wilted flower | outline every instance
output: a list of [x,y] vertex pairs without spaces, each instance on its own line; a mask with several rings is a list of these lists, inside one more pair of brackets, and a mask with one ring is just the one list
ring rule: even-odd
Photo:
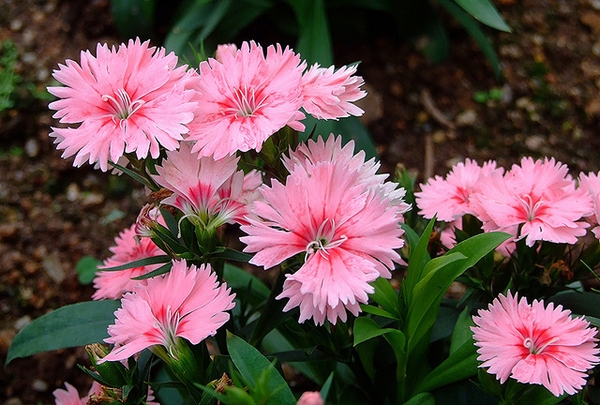
[[[286,275],[283,291],[277,298],[290,298],[284,310],[300,306],[300,322],[313,317],[315,324],[322,324],[326,319],[335,324],[338,318],[345,322],[347,318],[346,309],[356,316],[360,311],[359,303],[367,303],[368,295],[374,289],[368,284],[381,276],[389,278],[395,263],[401,259],[395,250],[403,246],[402,233],[397,215],[398,209],[379,180],[368,180],[361,170],[364,164],[357,164],[352,159],[352,155],[345,155],[340,151],[321,152],[314,155],[346,156],[348,158],[299,163],[293,167],[284,185],[274,180],[271,187],[263,186],[259,189],[264,199],[255,202],[248,218],[249,225],[241,227],[248,234],[241,239],[247,246],[244,251],[256,253],[250,262],[269,268],[296,254],[303,253],[305,262],[296,273]],[[339,143],[331,143],[327,146],[321,141],[312,148],[341,147]]]
[[234,307],[234,296],[225,284],[219,284],[209,265],[188,266],[185,260],[173,261],[173,266],[169,274],[148,279],[147,283],[137,285],[134,291],[125,294],[121,300],[122,306],[115,313],[115,324],[108,326],[109,337],[104,341],[115,345],[112,351],[98,362],[123,360],[147,348],[157,345],[163,346],[172,357],[177,358],[178,339],[183,338],[193,344],[197,344],[208,337],[216,334],[217,329],[228,321],[229,315],[226,311]]
[[483,362],[480,367],[487,368],[489,373],[495,375],[502,384],[510,377],[522,383],[543,385],[557,397],[565,393],[573,395],[586,384],[586,372],[599,362],[595,336],[598,331],[582,318],[572,318],[570,310],[564,310],[560,305],[555,308],[552,302],[545,308],[543,302],[535,300],[530,306],[524,297],[519,300],[516,293],[513,297],[509,291],[508,296],[500,295],[489,305],[487,310],[480,310],[473,319],[476,326],[471,328],[479,355],[478,360]]
[[149,238],[145,238],[139,239],[136,234],[136,223],[130,227],[122,231],[115,239],[115,246],[108,249],[114,254],[104,261],[103,265],[99,269],[94,280],[94,286],[96,290],[92,297],[94,300],[105,299],[119,299],[125,292],[132,291],[140,281],[131,279],[148,273],[158,268],[162,264],[155,264],[143,266],[137,266],[123,270],[109,271],[104,271],[101,269],[120,266],[135,261],[166,254]]
[[109,161],[116,162],[126,153],[135,153],[138,159],[145,158],[149,154],[154,158],[159,156],[161,146],[169,150],[176,149],[188,130],[186,126],[193,119],[196,103],[191,100],[194,95],[192,90],[187,89],[190,79],[194,73],[185,67],[177,67],[177,57],[172,53],[165,55],[164,48],[149,47],[149,41],[142,43],[137,39],[121,45],[117,49],[98,44],[95,57],[88,51],[82,52],[80,64],[70,60],[53,72],[53,76],[66,87],[48,87],[48,91],[60,99],[50,103],[49,108],[56,110],[53,118],[60,118],[60,123],[77,124],[66,128],[54,128],[50,136],[54,137],[59,149],[64,149],[63,158],[75,155],[74,165],[79,166],[88,161],[92,164],[97,162],[102,171],[107,171]]

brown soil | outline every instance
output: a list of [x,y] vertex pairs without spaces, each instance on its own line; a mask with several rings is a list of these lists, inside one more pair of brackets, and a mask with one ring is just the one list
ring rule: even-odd
[[[508,166],[527,154],[535,157],[552,156],[570,166],[574,173],[600,170],[600,137],[597,133],[600,113],[600,1],[588,0],[566,2],[559,0],[496,1],[513,34],[487,30],[500,54],[505,81],[497,82],[481,51],[458,25],[447,19],[452,56],[441,64],[431,64],[410,45],[380,33],[367,42],[336,44],[337,65],[362,60],[358,72],[365,77],[370,94],[363,105],[367,112],[364,119],[378,146],[384,169],[390,173],[399,162],[416,173],[422,179],[433,174],[444,174],[456,162],[468,157],[478,160],[496,159],[500,165]],[[68,303],[90,299],[92,287],[79,285],[74,266],[85,254],[105,259],[115,234],[132,223],[145,197],[140,188],[126,178],[116,178],[85,167],[76,170],[56,152],[47,132],[54,122],[44,100],[31,100],[24,85],[29,82],[41,92],[51,81],[51,71],[68,58],[78,60],[80,49],[94,49],[97,42],[120,43],[110,18],[109,1],[23,0],[0,0],[0,44],[9,38],[16,44],[19,54],[17,71],[22,78],[17,108],[0,113],[0,314],[0,360],[3,364],[10,343],[18,331],[32,319]],[[89,383],[75,365],[87,361],[81,348],[20,358],[0,370],[0,401],[5,404],[53,403],[51,392],[67,380],[82,389]],[[501,99],[474,101],[475,94],[501,88]]]

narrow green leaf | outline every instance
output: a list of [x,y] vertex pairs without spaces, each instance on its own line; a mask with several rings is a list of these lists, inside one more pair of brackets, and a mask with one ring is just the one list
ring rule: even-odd
[[295,405],[296,401],[287,383],[267,358],[262,355],[259,351],[242,339],[227,331],[227,345],[232,361],[250,387],[255,387],[258,383],[265,370],[270,370],[268,386],[273,395],[268,403]]
[[155,11],[155,0],[111,0],[111,6],[112,16],[119,31],[124,38],[133,38],[137,37],[146,38],[150,38],[153,33],[153,26]]
[[164,274],[168,273],[171,270],[172,266],[172,262],[169,262],[152,271],[137,277],[133,277],[132,280],[142,280],[155,277]]
[[397,293],[391,286],[390,282],[386,279],[380,277],[370,284],[374,287],[374,291],[369,297],[379,304],[384,310],[392,315],[394,319],[401,319],[401,316]]
[[413,289],[421,278],[422,271],[426,264],[430,259],[429,254],[427,250],[432,230],[435,223],[435,216],[429,222],[418,241],[417,245],[409,245],[409,254],[408,267],[406,277],[403,283],[404,298],[406,303],[411,302],[412,293]]
[[476,347],[471,339],[466,342],[443,362],[426,376],[421,381],[414,391],[415,394],[424,392],[428,392],[440,387],[471,377],[477,374],[477,365],[478,367]]
[[473,333],[470,328],[474,323],[470,314],[467,307],[460,314],[456,322],[452,336],[450,350],[450,356],[460,347],[467,342],[471,342],[472,340]]
[[118,271],[132,268],[145,266],[155,264],[166,263],[172,260],[169,255],[159,255],[158,256],[154,256],[130,262],[122,265],[112,267],[104,268],[99,269],[105,271]]
[[333,62],[333,55],[331,42],[324,1],[322,0],[305,0],[301,1],[293,0],[285,0],[295,12],[299,27],[298,41],[295,49],[310,65],[314,63],[319,63],[324,66],[330,66]]
[[365,317],[359,317],[355,320],[354,327],[354,337],[353,346],[357,346],[359,344],[363,342],[388,333],[395,333],[400,332],[396,329],[390,328],[383,328],[378,325],[375,321],[369,318]]
[[396,315],[394,315],[387,311],[381,308],[372,305],[362,304],[360,306],[362,312],[367,313],[378,316],[390,319],[399,320]]
[[493,28],[506,32],[511,32],[511,30],[500,15],[497,10],[489,0],[456,0],[456,3],[460,5],[463,9],[480,22]]
[[421,393],[414,396],[404,403],[404,405],[435,405],[435,397],[431,394],[427,392],[425,393]]
[[224,268],[223,279],[227,282],[228,286],[234,289],[245,289],[251,286],[252,291],[263,299],[267,299],[270,293],[270,289],[259,279],[248,272],[236,266],[226,263],[225,262]]
[[10,363],[13,359],[23,357],[42,352],[70,347],[82,346],[93,343],[100,342],[108,336],[107,327],[114,322],[114,311],[120,306],[120,301],[103,300],[78,303],[62,307],[36,319],[24,328],[14,339],[7,354],[6,364]]

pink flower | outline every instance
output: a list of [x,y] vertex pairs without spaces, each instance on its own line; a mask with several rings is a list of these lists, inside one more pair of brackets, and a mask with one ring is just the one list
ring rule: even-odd
[[366,91],[359,89],[364,82],[361,76],[353,76],[356,71],[356,66],[348,67],[344,66],[335,71],[333,66],[326,68],[320,67],[317,63],[309,68],[304,74],[302,78],[302,92],[303,98],[302,107],[307,113],[318,119],[336,119],[352,115],[357,116],[363,115],[364,111],[352,103],[366,96]]
[[54,137],[59,149],[64,149],[63,158],[75,155],[74,166],[81,166],[86,160],[92,164],[97,162],[103,171],[107,170],[109,161],[116,162],[126,153],[135,153],[138,159],[145,158],[149,154],[154,158],[159,156],[161,146],[169,150],[176,149],[184,134],[188,132],[187,124],[192,121],[196,103],[191,101],[194,93],[186,88],[194,72],[184,67],[177,67],[177,57],[172,53],[165,55],[164,48],[149,47],[149,41],[142,43],[137,39],[121,45],[117,49],[98,44],[95,58],[89,51],[81,52],[81,65],[69,60],[54,71],[53,76],[67,87],[48,87],[48,91],[60,99],[50,103],[49,108],[56,110],[53,118],[60,118],[60,123],[75,124],[65,128],[54,128],[50,136]]
[[[135,261],[165,254],[150,238],[143,238],[140,240],[136,235],[136,223],[122,231],[115,239],[115,246],[108,249],[114,254],[104,261],[103,266],[99,269],[120,266]],[[98,271],[94,280],[94,286],[96,290],[92,297],[94,300],[107,299],[119,299],[125,292],[132,291],[136,285],[141,282],[131,279],[148,273],[159,268],[162,264],[153,264],[155,265],[139,266],[123,270],[111,271]]]
[[315,391],[309,392],[308,391],[303,393],[300,397],[297,402],[297,405],[324,405],[324,401],[320,393],[320,392]]
[[[353,165],[351,158],[295,165],[284,185],[274,180],[271,187],[263,186],[259,189],[264,199],[255,202],[248,218],[249,225],[242,226],[242,230],[248,234],[241,239],[247,246],[244,251],[256,253],[250,263],[270,268],[299,253],[304,254],[305,262],[294,274],[287,274],[282,293],[277,298],[289,298],[285,311],[300,306],[300,323],[312,317],[316,324],[323,324],[326,318],[335,325],[338,318],[345,322],[347,318],[346,309],[356,316],[360,311],[359,303],[367,303],[368,295],[374,289],[368,284],[380,276],[389,278],[395,262],[400,262],[400,257],[395,250],[403,246],[402,234],[397,213],[397,208],[378,181],[368,181],[357,168],[362,165]],[[335,156],[341,156],[340,151],[335,151]]]
[[586,190],[589,192],[593,205],[593,212],[587,219],[595,226],[592,231],[596,238],[600,239],[600,179],[599,174],[591,173],[587,175],[581,173],[579,179],[579,189]]
[[494,374],[502,384],[510,377],[522,383],[543,385],[557,397],[565,393],[573,395],[586,384],[586,372],[599,362],[595,336],[598,331],[582,318],[571,318],[571,312],[551,303],[546,308],[542,301],[534,300],[531,306],[524,297],[519,300],[516,293],[513,297],[509,291],[508,296],[500,295],[489,305],[487,310],[479,310],[478,315],[473,317],[476,326],[471,328],[474,334],[475,345],[479,347],[478,351],[479,355],[478,360],[483,362],[479,367],[488,368],[488,373]]
[[[80,398],[78,390],[73,386],[69,383],[65,382],[66,389],[56,389],[53,393],[55,400],[55,405],[86,405],[89,395],[84,397]],[[94,392],[90,392],[90,396]],[[94,386],[91,387],[94,388]]]
[[147,284],[138,284],[134,292],[126,293],[121,301],[122,307],[115,312],[116,322],[108,327],[109,338],[104,341],[115,345],[112,351],[100,361],[120,361],[155,345],[164,346],[170,354],[175,356],[178,338],[184,338],[194,345],[210,336],[214,336],[219,328],[229,320],[229,315],[226,311],[234,307],[234,294],[230,294],[230,289],[224,284],[219,285],[216,274],[211,271],[210,265],[192,266],[188,267],[185,260],[173,261],[173,268],[167,275],[148,279]]
[[183,143],[179,150],[168,152],[165,160],[156,168],[158,175],[152,177],[160,185],[174,193],[161,202],[173,206],[181,210],[184,214],[193,224],[207,228],[215,228],[226,223],[243,222],[247,211],[246,206],[248,202],[254,198],[252,193],[261,182],[259,172],[252,172],[245,176],[243,171],[237,169],[238,158],[234,156],[226,156],[220,160],[216,160],[209,156],[199,158],[190,151],[191,146]]
[[470,159],[466,159],[464,163],[458,163],[448,174],[445,179],[440,176],[436,176],[428,180],[426,184],[421,185],[421,191],[415,193],[416,203],[420,209],[419,214],[431,220],[437,213],[437,220],[448,222],[452,222],[466,214],[472,214],[471,197],[479,188],[481,178],[488,175],[492,172],[502,174],[503,169],[496,167],[496,163],[492,161],[486,163],[481,167],[474,161]]
[[282,50],[281,46],[269,46],[265,55],[261,46],[252,41],[243,43],[240,49],[234,52],[231,48],[218,54],[219,60],[210,58],[200,63],[200,77],[196,88],[199,93],[197,117],[191,125],[188,140],[195,141],[192,151],[198,152],[200,156],[212,156],[217,160],[230,155],[234,155],[236,151],[261,150],[263,142],[277,131],[287,125],[302,131],[305,127],[297,121],[305,117],[299,110],[302,103],[302,75],[305,65],[297,54],[288,48]]
[[[53,393],[55,400],[55,405],[85,405],[93,403],[111,403],[117,400],[118,396],[111,391],[115,391],[121,394],[121,390],[116,390],[103,386],[96,381],[93,381],[91,388],[86,396],[80,398],[77,389],[68,383],[65,383],[66,390],[62,389],[56,389]],[[145,403],[147,405],[159,405],[158,402],[155,402],[153,392],[149,385]]]
[[525,238],[527,246],[532,246],[537,241],[575,244],[579,236],[585,235],[588,224],[581,219],[588,216],[594,211],[588,190],[576,189],[575,183],[569,174],[567,166],[557,162],[553,159],[538,160],[534,162],[532,158],[523,158],[520,165],[515,165],[503,176],[495,172],[481,178],[480,191],[471,197],[471,206],[476,215],[483,223],[483,229],[487,231],[499,230],[514,234],[518,239]]

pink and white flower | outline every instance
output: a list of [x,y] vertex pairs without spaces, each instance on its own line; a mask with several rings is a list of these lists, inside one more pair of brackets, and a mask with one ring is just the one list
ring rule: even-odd
[[226,223],[245,223],[244,217],[247,213],[247,204],[256,197],[255,191],[262,182],[260,174],[254,170],[246,176],[243,171],[237,169],[238,158],[234,156],[227,156],[217,161],[209,156],[199,158],[191,152],[191,146],[183,143],[179,150],[168,152],[165,160],[156,168],[158,175],[153,176],[155,181],[163,187],[174,193],[170,196],[164,199],[162,203],[178,208],[194,225],[213,229]]
[[585,235],[588,224],[583,219],[593,213],[593,206],[589,193],[585,189],[578,188],[568,172],[567,166],[552,159],[539,160],[535,161],[531,158],[523,158],[520,165],[513,165],[510,171],[503,176],[496,172],[491,173],[481,178],[479,189],[471,198],[471,205],[476,217],[481,220],[485,231],[503,231],[514,234],[517,240],[525,237],[527,246],[532,246],[536,241],[575,244],[579,237]]
[[115,246],[108,249],[114,254],[104,261],[94,279],[94,286],[96,290],[92,297],[94,300],[107,299],[119,299],[125,292],[132,291],[140,281],[132,279],[144,275],[158,268],[161,264],[138,266],[123,270],[111,271],[103,271],[102,268],[108,268],[120,266],[135,261],[166,254],[149,238],[145,238],[139,239],[136,234],[136,223],[130,227],[122,231],[115,239]]
[[149,41],[142,43],[137,39],[120,45],[118,50],[98,43],[95,57],[88,51],[82,52],[80,64],[70,60],[53,72],[53,76],[65,86],[48,87],[48,92],[59,98],[48,106],[56,111],[53,118],[59,118],[61,123],[70,125],[65,128],[54,128],[51,134],[65,158],[75,155],[74,166],[81,166],[86,160],[91,164],[98,163],[102,171],[108,170],[108,161],[117,162],[126,153],[134,153],[140,159],[148,156],[159,157],[160,147],[170,150],[176,149],[188,130],[187,125],[192,121],[196,104],[192,99],[194,92],[187,87],[195,73],[184,66],[177,68],[177,56],[172,53],[166,55],[165,49],[149,47]]
[[302,93],[303,97],[302,108],[309,114],[318,119],[337,119],[350,116],[360,116],[365,112],[353,103],[354,102],[366,96],[366,92],[359,88],[364,82],[361,76],[355,76],[357,66],[344,66],[334,71],[334,66],[327,68],[320,67],[317,63],[308,69],[303,75],[302,80]]
[[492,161],[486,162],[483,166],[479,166],[477,162],[467,158],[464,163],[457,163],[444,179],[439,175],[428,180],[426,184],[421,185],[421,191],[415,193],[416,203],[420,209],[419,214],[429,219],[437,215],[437,220],[448,222],[452,222],[466,214],[474,214],[471,205],[471,197],[480,187],[482,178],[489,175],[493,172],[502,175],[503,168],[496,168],[496,162]]
[[593,204],[593,214],[589,215],[587,219],[595,227],[591,230],[596,238],[600,239],[600,178],[599,174],[593,173],[586,174],[582,173],[579,177],[579,188],[588,191]]
[[517,293],[513,296],[509,291],[508,296],[500,295],[489,305],[487,310],[479,310],[478,315],[473,317],[476,326],[472,327],[473,335],[479,354],[478,361],[484,362],[479,366],[487,369],[488,373],[495,375],[502,384],[510,377],[522,383],[543,385],[557,397],[565,393],[573,395],[586,384],[587,371],[599,363],[599,350],[596,346],[596,330],[584,318],[572,318],[570,310],[564,310],[560,305],[555,308],[553,302],[544,307],[544,302],[535,300],[530,306],[523,296],[519,301]]
[[188,140],[195,141],[192,151],[200,156],[212,156],[217,160],[234,154],[238,151],[261,150],[263,142],[277,131],[287,125],[298,130],[303,130],[304,126],[298,121],[305,117],[299,110],[302,104],[302,73],[306,64],[300,60],[300,56],[288,48],[282,49],[280,45],[268,47],[265,55],[262,47],[253,41],[243,43],[240,49],[234,52],[232,48],[218,54],[219,60],[210,58],[199,65],[200,78],[197,82],[196,89],[199,93],[197,117],[191,125],[191,130]]
[[[242,226],[242,230],[248,234],[241,239],[247,246],[243,251],[256,253],[250,262],[268,269],[297,254],[304,254],[304,263],[296,273],[286,275],[283,291],[277,299],[289,298],[284,311],[300,307],[300,323],[312,317],[316,324],[323,324],[326,319],[335,324],[338,320],[347,321],[347,309],[356,316],[360,311],[359,303],[366,303],[373,288],[368,284],[381,276],[389,279],[395,263],[400,262],[400,257],[395,250],[403,246],[402,232],[398,217],[398,209],[379,181],[366,179],[358,164],[350,158],[296,164],[284,184],[274,180],[271,187],[263,186],[259,189],[263,198],[255,202],[248,218],[249,225]],[[340,150],[333,152],[329,150],[330,155],[343,156]],[[326,146],[320,141],[321,148]]]
[[219,284],[216,275],[211,269],[210,265],[188,266],[185,260],[173,261],[173,268],[168,274],[149,279],[146,284],[139,284],[133,292],[126,293],[121,300],[122,306],[115,312],[116,322],[108,327],[109,337],[104,341],[115,345],[112,351],[98,362],[123,360],[157,344],[164,347],[174,358],[178,339],[183,338],[195,345],[210,336],[214,336],[219,328],[229,320],[228,310],[234,307],[235,294],[231,294],[226,284]]

